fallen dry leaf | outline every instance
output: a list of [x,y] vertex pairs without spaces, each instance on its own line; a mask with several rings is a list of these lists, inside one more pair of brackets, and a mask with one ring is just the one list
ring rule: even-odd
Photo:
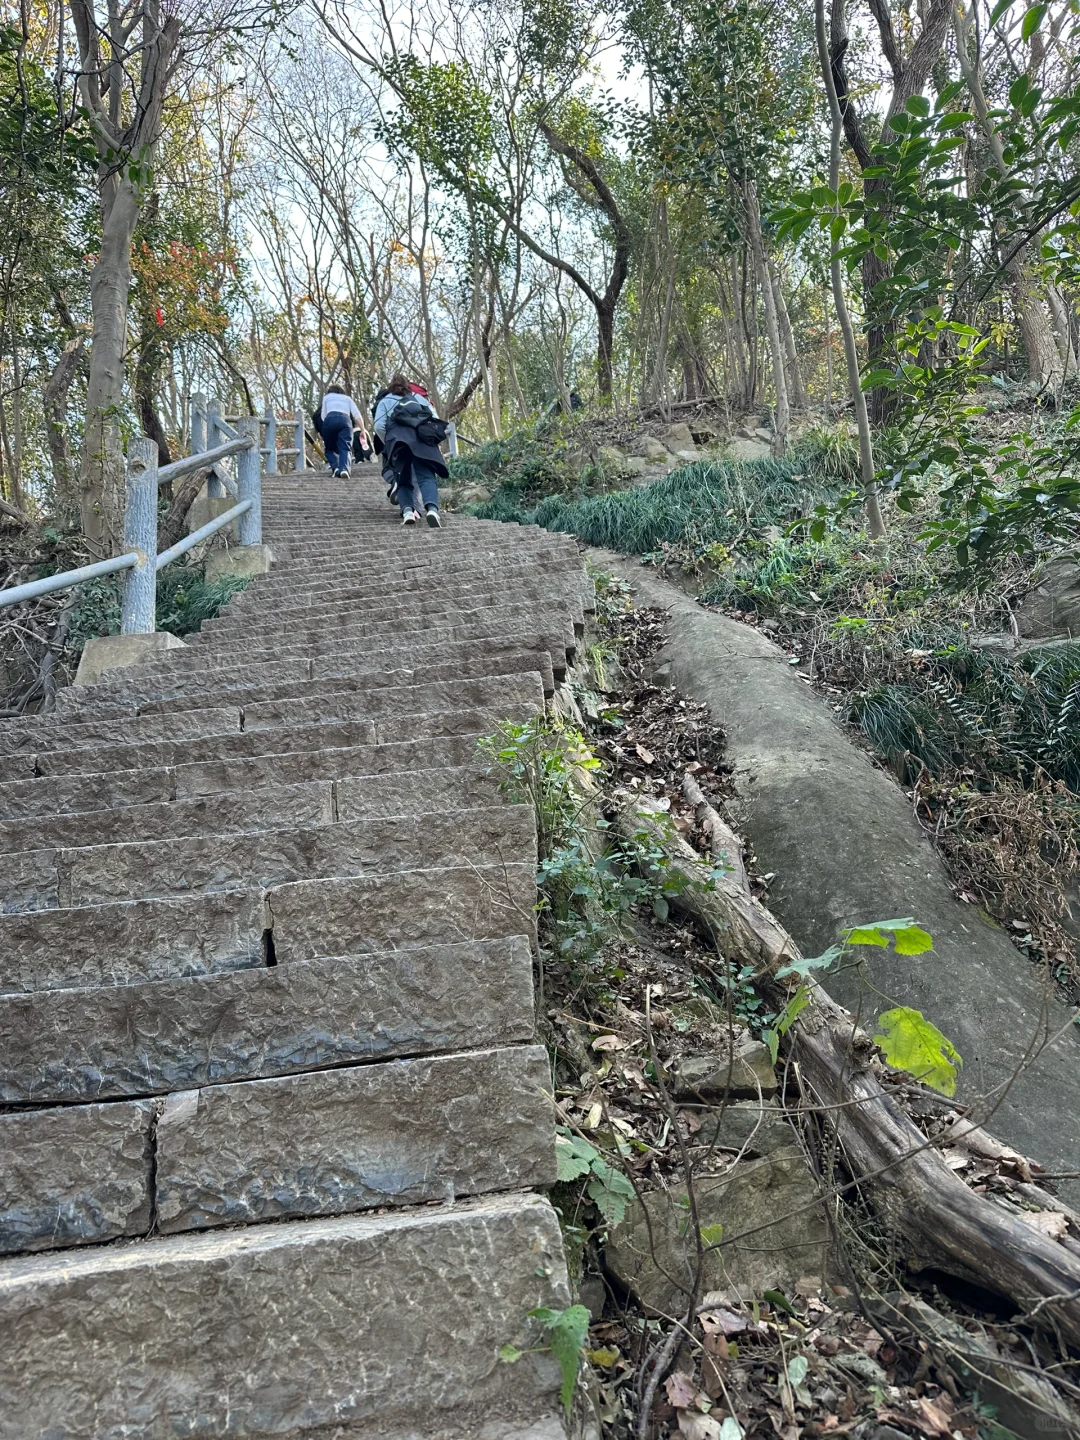
[[951,1424],[948,1416],[942,1408],[926,1397],[919,1397],[919,1404],[924,1418],[930,1426],[934,1427],[934,1433],[941,1435],[951,1435]]
[[689,1440],[719,1440],[722,1425],[711,1417],[694,1410],[678,1410],[679,1432]]
[[1029,1227],[1050,1238],[1059,1239],[1068,1231],[1068,1222],[1066,1217],[1059,1212],[1047,1211],[1036,1212],[1026,1211],[1020,1211],[1019,1216]]
[[694,1405],[698,1394],[698,1388],[694,1380],[682,1371],[674,1371],[665,1382],[665,1392],[670,1403],[677,1409],[687,1408]]
[[638,756],[645,764],[650,765],[654,763],[655,759],[654,755],[642,745],[636,743],[635,751]]
[[628,1042],[613,1034],[603,1034],[592,1041],[592,1048],[597,1051],[614,1051],[628,1048]]
[[714,1308],[699,1314],[699,1320],[706,1335],[719,1334],[726,1336],[736,1335],[747,1330],[749,1322],[746,1317],[722,1308]]

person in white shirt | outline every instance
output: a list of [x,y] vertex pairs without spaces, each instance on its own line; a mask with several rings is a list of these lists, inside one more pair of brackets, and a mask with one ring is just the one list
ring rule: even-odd
[[347,478],[350,472],[353,428],[355,423],[362,424],[362,418],[356,404],[342,387],[334,385],[329,387],[322,401],[320,415],[325,452],[331,472],[335,477]]

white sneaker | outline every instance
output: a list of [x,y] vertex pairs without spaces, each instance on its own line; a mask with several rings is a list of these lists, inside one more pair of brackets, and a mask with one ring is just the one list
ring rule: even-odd
[[426,517],[427,525],[431,528],[441,528],[441,521],[438,509],[434,506],[429,506],[426,511]]
[[418,521],[419,517],[414,510],[408,509],[403,512],[401,524],[404,526],[414,526]]

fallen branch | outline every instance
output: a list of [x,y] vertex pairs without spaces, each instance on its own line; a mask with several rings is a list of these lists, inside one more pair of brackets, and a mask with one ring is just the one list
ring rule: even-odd
[[[812,979],[804,981],[812,997],[786,1038],[803,1086],[835,1132],[853,1181],[839,1191],[855,1188],[872,1204],[902,1246],[907,1262],[915,1268],[934,1267],[1003,1295],[1040,1324],[1052,1323],[1073,1346],[1080,1346],[1080,1257],[992,1200],[974,1193],[956,1176],[897,1101],[881,1086],[871,1062],[875,1048],[850,1015]],[[666,853],[686,888],[670,902],[682,910],[730,962],[755,966],[759,982],[781,1006],[789,996],[788,986],[775,978],[775,971],[800,956],[796,944],[770,913],[728,874],[716,881],[695,850],[673,830],[664,810],[649,797],[629,797],[614,820],[621,834],[631,842],[643,832]],[[1047,1194],[1044,1208],[1058,1210],[1058,1204]]]

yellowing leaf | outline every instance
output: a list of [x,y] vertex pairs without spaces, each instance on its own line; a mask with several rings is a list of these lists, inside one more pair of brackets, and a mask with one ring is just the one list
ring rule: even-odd
[[584,1351],[587,1360],[592,1364],[602,1368],[611,1368],[620,1357],[620,1351],[612,1346]]
[[873,1037],[875,1043],[880,1046],[889,1064],[910,1074],[937,1092],[950,1097],[955,1093],[958,1073],[963,1061],[952,1043],[917,1010],[910,1007],[898,1007],[881,1014],[879,1018],[880,1033]]
[[926,931],[915,925],[910,925],[901,930],[895,932],[895,953],[902,955],[916,955],[925,953],[933,949],[933,941],[931,935]]
[[700,1227],[700,1234],[703,1244],[707,1246],[712,1246],[720,1244],[723,1234],[723,1225],[719,1223]]

